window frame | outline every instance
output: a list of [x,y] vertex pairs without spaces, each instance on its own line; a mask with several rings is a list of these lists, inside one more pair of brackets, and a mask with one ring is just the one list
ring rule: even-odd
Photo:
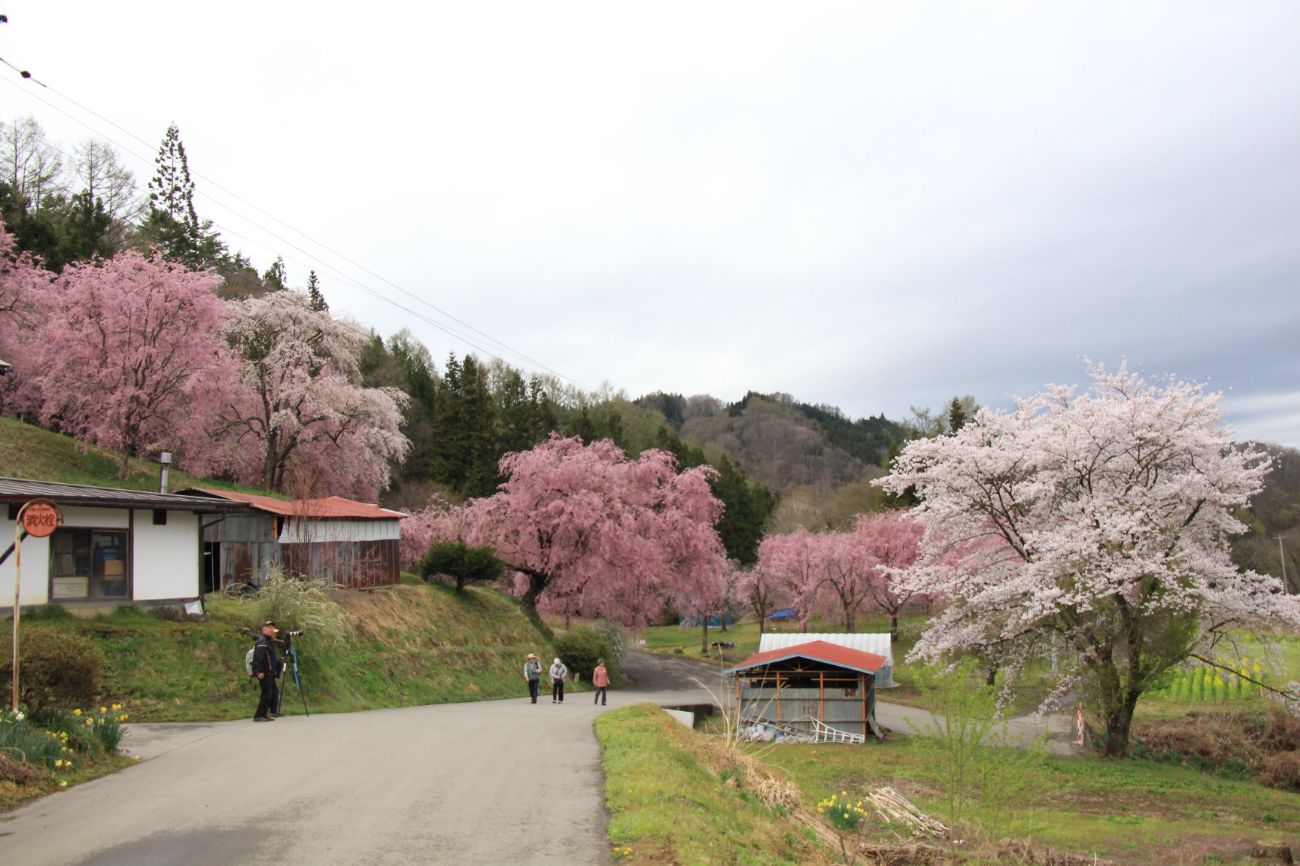
[[[47,577],[47,604],[79,604],[113,602],[127,603],[134,600],[133,538],[134,523],[133,516],[126,527],[67,525],[59,526],[49,538]],[[91,538],[91,574],[87,576],[88,595],[75,597],[55,597],[55,577],[78,577],[82,575],[55,575],[55,537],[62,533],[76,533],[87,532]],[[91,594],[93,585],[89,582],[97,579],[101,581],[101,589],[104,576],[94,576],[93,552],[94,548],[93,538],[95,534],[120,534],[124,539],[122,560],[124,564],[125,594],[120,596],[101,595],[97,597]]]

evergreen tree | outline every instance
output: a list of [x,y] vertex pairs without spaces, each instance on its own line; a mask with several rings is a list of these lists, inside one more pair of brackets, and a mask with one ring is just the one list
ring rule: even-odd
[[320,312],[328,311],[329,307],[319,287],[319,281],[315,271],[311,270],[308,278],[307,289],[309,300],[309,306],[314,310]]
[[462,365],[461,388],[461,415],[465,439],[465,451],[463,455],[464,477],[460,492],[471,497],[489,496],[495,491],[499,481],[498,468],[499,453],[496,449],[496,413],[487,385],[486,369],[471,355],[466,355]]
[[194,184],[189,172],[187,156],[177,126],[173,123],[168,128],[155,160],[156,172],[149,184],[149,212],[141,229],[143,237],[162,252],[165,258],[182,263],[193,269],[215,268],[226,263],[226,249],[208,221],[199,222],[193,203]]
[[961,402],[956,396],[951,401],[948,410],[948,433],[953,434],[957,433],[966,423],[968,419],[966,411]]
[[587,407],[583,406],[578,413],[570,417],[565,431],[568,436],[580,438],[585,445],[589,445],[601,438],[598,434],[595,424]]
[[531,424],[531,437],[533,444],[544,442],[552,432],[559,430],[559,422],[555,412],[554,407],[539,378],[535,376],[529,381],[529,397]]
[[275,261],[262,276],[262,281],[267,291],[280,291],[287,288],[287,273],[283,257],[277,256]]
[[64,263],[91,259],[95,257],[111,258],[116,250],[110,239],[112,220],[99,199],[93,197],[88,190],[73,196],[64,221],[58,247],[59,260]]

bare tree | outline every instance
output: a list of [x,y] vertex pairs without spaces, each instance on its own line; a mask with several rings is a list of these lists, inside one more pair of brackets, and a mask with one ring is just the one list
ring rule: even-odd
[[73,156],[74,160],[73,170],[79,190],[89,192],[93,200],[101,201],[105,211],[114,222],[116,231],[120,232],[123,226],[133,223],[143,214],[144,202],[139,195],[134,175],[124,165],[118,152],[105,142],[89,137],[76,146]]
[[0,168],[3,172],[2,181],[10,185],[16,195],[26,200],[27,207],[39,207],[46,196],[63,192],[61,181],[62,158],[59,152],[47,142],[45,132],[33,117],[29,116],[6,124],[0,123]]

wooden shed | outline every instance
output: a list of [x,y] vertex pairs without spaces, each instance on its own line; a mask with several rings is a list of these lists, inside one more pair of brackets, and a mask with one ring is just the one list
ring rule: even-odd
[[399,555],[400,521],[406,515],[371,504],[338,497],[290,500],[216,489],[192,488],[186,493],[248,504],[250,511],[205,521],[202,528],[205,592],[215,592],[237,583],[262,584],[271,565],[280,565],[286,573],[312,576],[343,587],[358,588],[397,584],[400,577]]
[[772,724],[776,728],[813,736],[821,728],[829,727],[838,732],[865,737],[871,733],[880,738],[881,732],[875,718],[875,676],[888,660],[883,656],[817,640],[755,654],[727,672],[735,677],[735,697],[743,718]]

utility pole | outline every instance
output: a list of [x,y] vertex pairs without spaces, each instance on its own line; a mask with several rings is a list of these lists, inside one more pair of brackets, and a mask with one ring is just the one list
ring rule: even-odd
[[1275,537],[1279,543],[1279,556],[1282,569],[1282,578],[1284,590],[1290,591],[1290,584],[1287,578],[1287,571],[1282,534]]

